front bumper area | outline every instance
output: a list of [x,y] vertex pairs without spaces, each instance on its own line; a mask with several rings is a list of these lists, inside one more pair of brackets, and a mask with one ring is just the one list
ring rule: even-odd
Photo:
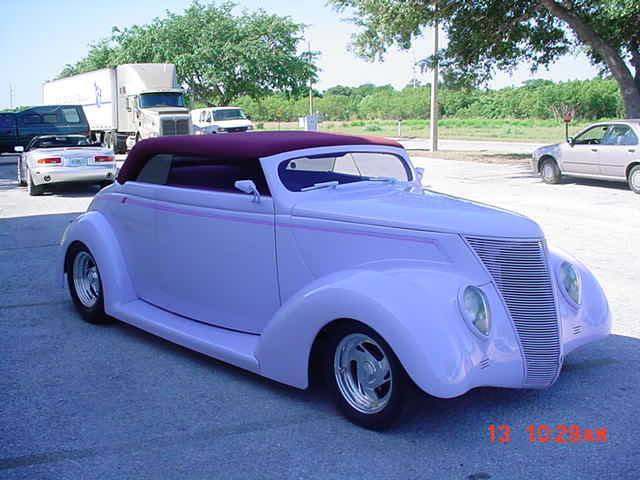
[[83,183],[96,183],[106,181],[114,180],[116,176],[116,165],[115,164],[106,166],[98,165],[94,165],[82,167],[37,167],[31,170],[32,181],[36,185],[45,185],[61,183],[70,183],[74,182]]

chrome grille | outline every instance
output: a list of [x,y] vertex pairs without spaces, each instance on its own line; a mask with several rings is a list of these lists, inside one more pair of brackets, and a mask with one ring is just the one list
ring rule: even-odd
[[557,376],[560,363],[559,331],[554,294],[542,240],[503,240],[473,237],[465,237],[468,243],[478,256],[492,277],[504,300],[516,328],[524,354],[526,371],[525,384],[532,386],[543,386],[552,383]]
[[181,135],[185,135],[189,134],[189,123],[188,119],[181,119],[176,121],[176,134]]
[[176,133],[176,128],[175,121],[172,119],[163,119],[161,123],[161,135],[167,136],[170,135],[175,135]]

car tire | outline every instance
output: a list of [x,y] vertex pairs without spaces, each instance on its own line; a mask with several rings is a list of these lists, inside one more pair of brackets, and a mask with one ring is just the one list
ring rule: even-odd
[[29,171],[27,171],[27,190],[29,195],[32,196],[41,196],[44,191],[44,187],[41,185],[34,185],[32,177]]
[[326,382],[338,409],[352,422],[367,429],[378,430],[390,427],[405,410],[407,405],[406,399],[411,382],[399,361],[390,347],[374,330],[358,322],[350,322],[339,325],[329,336],[324,353],[324,370]]
[[20,158],[17,163],[17,181],[19,186],[27,186],[27,182],[24,175],[23,176],[22,161]]
[[540,174],[542,179],[545,183],[552,184],[556,184],[560,183],[562,176],[559,168],[555,160],[550,158],[546,158],[542,163],[540,167]]
[[628,183],[631,190],[637,194],[640,194],[640,165],[635,165],[630,171],[628,177]]
[[87,322],[95,324],[109,323],[109,317],[105,316],[104,307],[104,296],[100,274],[94,258],[90,251],[83,245],[77,244],[71,246],[66,258],[66,266],[68,288],[73,301],[78,311]]

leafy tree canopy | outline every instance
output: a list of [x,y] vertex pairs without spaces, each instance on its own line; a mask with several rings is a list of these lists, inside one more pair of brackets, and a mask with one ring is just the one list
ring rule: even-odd
[[539,67],[548,66],[561,55],[579,49],[584,49],[594,63],[610,74],[618,82],[628,117],[640,117],[640,1],[633,0],[329,0],[340,12],[351,8],[356,12],[353,21],[363,29],[354,37],[353,46],[355,53],[370,60],[381,60],[391,44],[408,49],[414,38],[422,35],[424,27],[432,26],[437,18],[446,31],[449,42],[436,56],[423,61],[423,67],[430,67],[435,59],[439,60],[447,85],[471,86],[486,83],[497,70],[512,71],[520,62],[527,62],[534,73]]
[[185,86],[192,101],[214,105],[226,105],[242,94],[256,99],[277,91],[294,96],[307,91],[309,79],[316,80],[316,68],[313,64],[314,52],[298,53],[298,45],[303,39],[304,25],[296,23],[289,18],[269,14],[262,10],[251,13],[244,11],[239,16],[233,13],[235,5],[231,2],[204,4],[196,1],[181,14],[167,12],[165,18],[155,18],[149,25],[135,25],[121,30],[114,26],[111,38],[101,40],[90,46],[89,54],[74,65],[66,65],[59,78],[127,63],[172,63],[176,66],[179,83]]

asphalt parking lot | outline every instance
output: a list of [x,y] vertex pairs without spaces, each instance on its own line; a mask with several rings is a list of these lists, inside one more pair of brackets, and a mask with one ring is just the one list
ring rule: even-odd
[[[638,320],[640,275],[640,199],[623,184],[580,180],[546,186],[523,167],[415,158],[416,164],[426,167],[425,184],[435,190],[490,203],[528,215],[540,223],[550,241],[571,252],[593,270],[606,290],[614,316],[614,335],[569,354],[560,379],[551,389],[541,391],[480,388],[453,400],[420,398],[411,419],[386,433],[372,432],[357,428],[337,414],[322,390],[301,391],[272,382],[180,347],[120,323],[97,327],[83,322],[53,276],[57,243],[68,221],[85,210],[98,187],[74,187],[40,197],[31,197],[15,182],[15,164],[0,165],[0,420],[0,478],[15,479],[363,479],[555,479],[569,476],[584,479],[636,479],[640,462],[640,419],[640,324]],[[606,442],[529,442],[527,426],[574,425],[582,429],[606,428]],[[489,426],[511,426],[510,442],[491,442]]]

